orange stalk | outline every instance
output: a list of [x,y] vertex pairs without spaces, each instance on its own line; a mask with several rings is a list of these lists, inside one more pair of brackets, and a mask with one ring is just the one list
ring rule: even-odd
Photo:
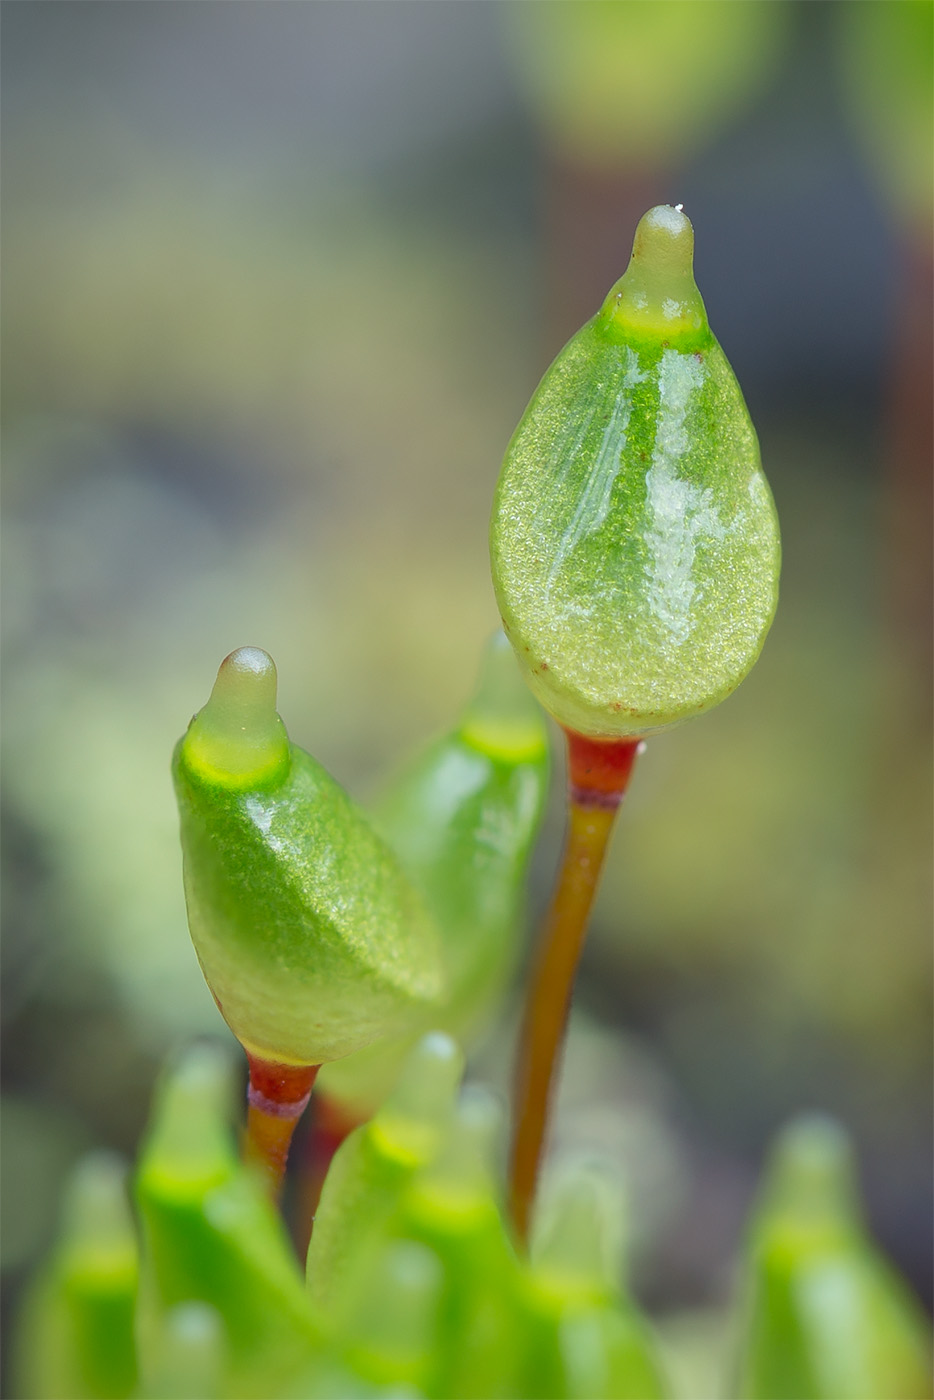
[[261,1169],[271,1195],[277,1199],[281,1191],[290,1143],[296,1126],[308,1103],[319,1066],[295,1066],[268,1061],[247,1052],[250,1077],[248,1092],[248,1115],[243,1147],[244,1159]]
[[549,1117],[558,1057],[565,1034],[575,976],[592,905],[612,827],[640,745],[640,740],[592,740],[568,730],[568,825],[559,880],[541,932],[526,1001],[520,1037],[515,1086],[514,1134],[511,1160],[510,1209],[517,1238],[526,1244]]

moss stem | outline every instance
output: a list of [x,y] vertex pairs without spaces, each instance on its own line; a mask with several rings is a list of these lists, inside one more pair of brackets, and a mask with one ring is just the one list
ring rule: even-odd
[[626,789],[640,740],[592,740],[566,729],[568,745],[568,824],[559,880],[541,932],[526,999],[516,1068],[510,1190],[510,1209],[516,1235],[523,1244],[527,1243],[540,1163],[547,1130],[558,1057],[565,1034],[575,976],[594,897],[618,806]]
[[319,1066],[302,1066],[288,1065],[266,1060],[247,1052],[249,1065],[248,1112],[243,1148],[244,1159],[260,1168],[272,1197],[277,1200],[282,1188],[290,1143],[296,1126],[308,1103]]

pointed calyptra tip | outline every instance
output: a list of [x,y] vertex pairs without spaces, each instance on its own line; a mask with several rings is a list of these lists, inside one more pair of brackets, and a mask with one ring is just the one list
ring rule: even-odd
[[183,743],[183,758],[190,769],[203,779],[227,787],[247,787],[266,784],[282,777],[289,764],[289,742],[285,728],[276,711],[277,679],[276,667],[268,653],[256,647],[242,647],[229,654],[221,664],[209,701],[193,720]]
[[683,349],[688,341],[709,334],[705,308],[693,276],[694,233],[692,225],[680,206],[660,205],[648,210],[637,226],[630,263],[625,274],[615,285],[604,303],[601,319],[610,331],[664,340]]
[[185,1183],[221,1180],[231,1173],[235,1160],[230,1126],[234,1115],[233,1064],[229,1053],[218,1045],[202,1042],[191,1046],[170,1068],[159,1087],[139,1166],[139,1179],[168,1192],[185,1189]]
[[530,693],[519,669],[513,649],[502,630],[498,630],[488,642],[483,654],[477,688],[463,715],[461,733],[466,741],[491,757],[513,762],[535,758],[547,745],[547,735],[540,708]]
[[844,1129],[832,1119],[816,1113],[799,1116],[784,1129],[773,1148],[763,1190],[764,1207],[773,1215],[785,1214],[793,1216],[800,1221],[855,1223],[861,1216],[852,1143]]
[[610,1173],[595,1165],[581,1165],[551,1185],[538,1219],[532,1244],[532,1258],[536,1271],[562,1290],[614,1294],[619,1287],[624,1253],[624,1203]]
[[693,228],[682,206],[660,205],[652,208],[639,220],[634,237],[632,256],[637,263],[671,272],[692,274],[694,242]]
[[72,1264],[89,1274],[121,1273],[135,1269],[135,1241],[132,1219],[126,1194],[126,1164],[115,1154],[103,1150],[88,1154],[78,1165],[70,1180],[64,1208],[64,1236],[65,1252]]
[[464,1069],[464,1054],[454,1040],[444,1032],[434,1031],[423,1036],[410,1053],[402,1069],[398,1083],[370,1124],[370,1129],[378,1138],[383,1148],[400,1160],[420,1161],[431,1155],[449,1119],[455,1094]]
[[497,1194],[494,1155],[503,1120],[502,1106],[492,1092],[479,1085],[472,1085],[462,1090],[434,1160],[430,1161],[413,1187],[408,1206],[419,1231],[426,1227],[432,1231],[455,1232],[463,1238],[470,1226],[497,1214]]

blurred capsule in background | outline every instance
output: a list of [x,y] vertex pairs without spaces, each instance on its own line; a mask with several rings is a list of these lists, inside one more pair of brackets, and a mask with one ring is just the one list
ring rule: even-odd
[[424,1036],[407,1057],[395,1090],[369,1122],[353,1131],[337,1150],[326,1178],[307,1256],[307,1285],[311,1298],[326,1325],[339,1330],[348,1318],[359,1276],[369,1268],[374,1254],[381,1248],[387,1228],[397,1213],[406,1184],[439,1151],[463,1069],[463,1055],[453,1040],[439,1031]]
[[924,1400],[932,1394],[930,1332],[916,1300],[870,1239],[861,1214],[851,1145],[843,1129],[831,1119],[815,1115],[800,1118],[787,1127],[775,1145],[751,1228],[746,1265],[746,1338],[736,1393],[743,1400]]
[[550,1194],[539,1207],[525,1292],[525,1304],[531,1343],[528,1349],[525,1393],[574,1400],[655,1400],[668,1394],[650,1327],[626,1292],[624,1282],[624,1224],[619,1179],[595,1166],[579,1165],[554,1182]]
[[111,1153],[99,1152],[87,1155],[75,1168],[66,1190],[60,1235],[51,1257],[35,1279],[24,1307],[14,1367],[16,1392],[23,1400],[125,1400],[135,1389],[137,1377],[134,1330],[139,1268],[137,1241],[125,1189],[126,1165]]
[[480,1085],[463,1089],[437,1157],[413,1178],[400,1206],[398,1233],[421,1242],[440,1260],[443,1276],[438,1342],[428,1382],[429,1395],[455,1400],[477,1400],[524,1392],[517,1364],[522,1348],[517,1346],[519,1266],[501,1214],[495,1151],[503,1129],[502,1106],[496,1096]]
[[[385,789],[373,808],[375,825],[424,896],[439,932],[446,990],[440,1007],[430,1013],[431,1024],[449,1032],[467,1046],[497,1012],[499,996],[517,960],[521,940],[527,870],[547,794],[549,766],[547,731],[540,709],[529,694],[503,633],[497,633],[485,647],[475,693],[452,729],[415,757]],[[410,1035],[389,1041],[385,1039],[327,1066],[318,1077],[316,1092],[335,1100],[350,1119],[367,1117],[390,1089],[414,1037]]]
[[[233,1134],[234,1077],[231,1056],[212,1044],[196,1044],[168,1071],[159,1091],[136,1173],[136,1194],[142,1225],[139,1337],[140,1365],[146,1385],[164,1373],[167,1352],[187,1356],[188,1342],[200,1368],[210,1370],[214,1353],[222,1354],[220,1393],[227,1397],[267,1397],[314,1349],[317,1338],[296,1262],[279,1216],[256,1177],[239,1161]],[[206,1329],[179,1328],[178,1305],[198,1301],[216,1310],[223,1331],[215,1341],[208,1338]]]

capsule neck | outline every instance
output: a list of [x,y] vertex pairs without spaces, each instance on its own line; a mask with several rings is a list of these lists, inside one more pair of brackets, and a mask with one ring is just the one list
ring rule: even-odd
[[626,272],[612,288],[601,309],[598,320],[603,329],[616,339],[649,342],[666,348],[693,349],[709,340],[710,336],[705,307],[693,277],[693,231],[690,222],[679,208],[663,205],[648,211],[637,227],[630,262]]

